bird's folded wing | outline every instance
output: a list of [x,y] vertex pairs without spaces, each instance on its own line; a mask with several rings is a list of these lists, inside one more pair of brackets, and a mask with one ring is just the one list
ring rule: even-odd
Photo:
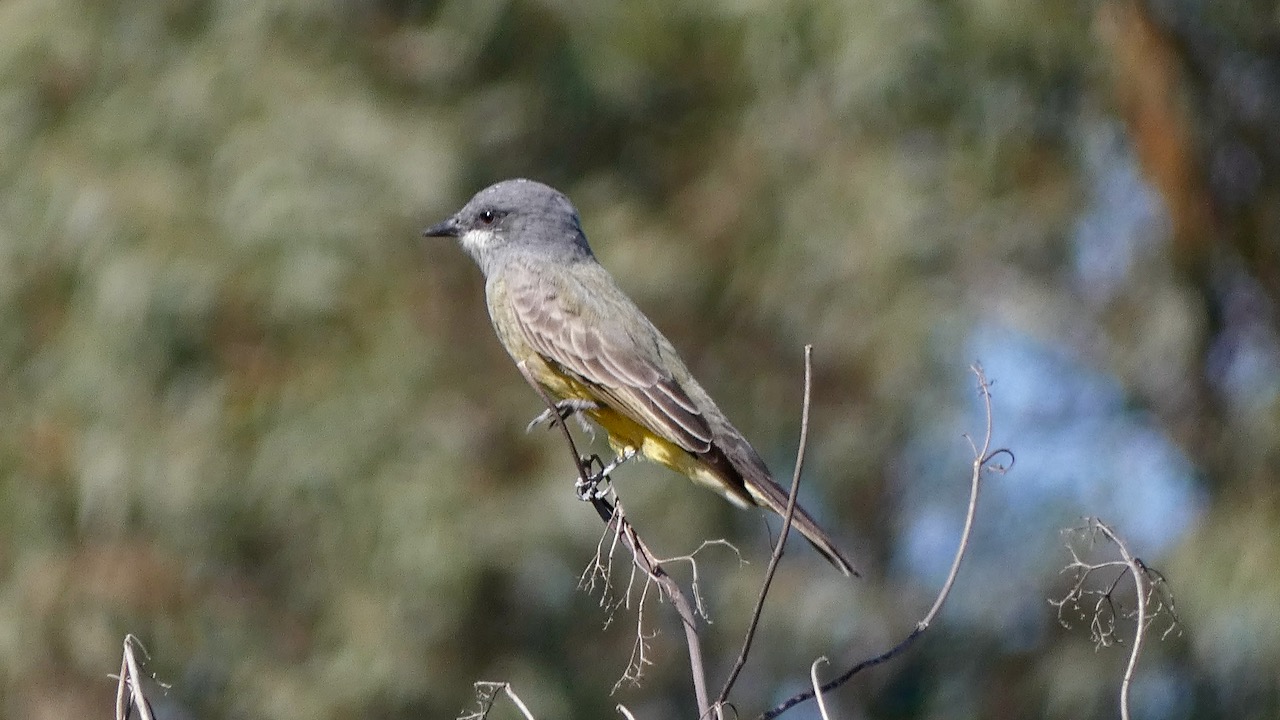
[[601,308],[584,303],[575,294],[582,291],[577,287],[552,287],[537,283],[522,283],[508,287],[516,319],[530,345],[547,360],[555,363],[601,396],[600,400],[667,440],[690,452],[699,453],[709,451],[713,434],[702,412],[663,365],[657,331],[626,298],[593,298],[596,304],[612,300],[618,305],[613,312],[600,312]]

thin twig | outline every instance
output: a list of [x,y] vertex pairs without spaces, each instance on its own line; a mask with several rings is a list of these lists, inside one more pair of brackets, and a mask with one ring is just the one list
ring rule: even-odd
[[820,716],[824,720],[830,720],[830,716],[826,706],[824,696],[820,686],[818,675],[818,669],[819,665],[829,664],[828,660],[825,656],[821,656],[811,664],[810,675],[811,684],[814,689],[816,700],[819,707]]
[[980,489],[983,467],[994,457],[989,454],[993,428],[990,387],[980,366],[975,365],[971,368],[977,377],[984,403],[985,421],[984,438],[981,448],[974,447],[970,438],[971,448],[975,451],[971,477],[969,501],[961,537],[950,570],[942,588],[932,607],[918,625],[920,631],[926,630],[940,611],[951,591],[970,542]]
[[[658,562],[655,555],[639,536],[632,524],[619,514],[617,518],[620,523],[623,540],[631,551],[634,564],[658,585],[675,608],[681,620],[690,659],[691,674],[700,716],[709,707],[704,667],[694,610],[679,585]],[[593,496],[590,501],[607,523],[614,518],[614,508],[605,498]]]
[[690,586],[693,596],[695,610],[700,618],[708,624],[712,624],[700,590],[699,567],[696,556],[707,547],[718,546],[726,547],[736,555],[740,565],[748,564],[743,558],[739,549],[733,544],[727,540],[721,538],[710,540],[705,540],[691,552],[684,555],[659,559],[660,564],[667,566],[677,562],[688,562],[691,574]]
[[[1162,640],[1181,627],[1171,594],[1164,576],[1132,554],[1123,539],[1104,522],[1096,518],[1087,518],[1085,526],[1071,531],[1093,543],[1100,534],[1116,546],[1123,560],[1092,562],[1083,561],[1071,541],[1066,544],[1073,560],[1062,570],[1075,572],[1075,581],[1062,599],[1049,601],[1057,610],[1059,622],[1065,627],[1071,627],[1065,614],[1068,609],[1081,613],[1081,603],[1089,595],[1097,596],[1090,614],[1090,636],[1098,648],[1122,643],[1117,626],[1120,617],[1133,617],[1136,622],[1134,641],[1122,680],[1119,702],[1122,720],[1130,719],[1130,693],[1134,675],[1144,644],[1146,631],[1155,621],[1156,617],[1167,614],[1171,622],[1161,636]],[[1133,576],[1137,608],[1132,615],[1120,611],[1114,596],[1117,588],[1126,576]],[[1095,571],[1120,567],[1120,572],[1101,590],[1086,589],[1087,581]]]
[[499,691],[504,692],[526,720],[536,720],[521,698],[514,691],[509,682],[479,681],[473,684],[477,691],[478,710],[472,713],[468,713],[460,716],[459,720],[485,720],[495,704]]
[[1141,653],[1147,620],[1146,602],[1147,592],[1144,573],[1140,561],[1132,555],[1123,540],[1108,526],[1100,520],[1094,520],[1099,530],[1117,546],[1134,580],[1137,606],[1137,627],[1128,663],[1122,680],[1120,702],[1121,720],[1130,720],[1130,707],[1129,694],[1136,666]]
[[[606,525],[617,521],[619,534],[632,553],[634,564],[656,582],[671,602],[680,618],[685,634],[690,661],[691,674],[699,716],[704,715],[709,707],[706,677],[694,611],[678,584],[661,566],[654,555],[636,532],[630,522],[616,512],[614,506],[604,497],[590,492],[589,501]],[[579,453],[566,422],[559,422],[576,467],[580,482],[585,486],[590,485],[588,465]],[[554,417],[558,412],[555,404],[532,376],[525,362],[517,365],[524,378],[538,394]]]
[[509,683],[503,683],[503,690],[520,711],[523,716],[528,720],[535,720],[535,718],[522,700],[514,691]]
[[135,647],[140,648],[146,654],[146,650],[136,636],[127,633],[124,640],[121,672],[118,681],[116,704],[116,720],[127,720],[131,713],[131,707],[137,707],[141,720],[154,720],[152,709],[142,689],[141,676],[135,654]]
[[122,655],[121,668],[117,679],[118,681],[115,708],[115,720],[127,720],[129,712],[128,697],[128,679],[129,675],[127,658]]
[[[1013,454],[1007,449],[990,450],[993,428],[990,386],[981,367],[975,364],[970,370],[975,374],[983,401],[986,418],[984,439],[980,448],[970,441],[974,454],[970,484],[970,497],[961,538],[948,575],[933,605],[925,616],[903,640],[886,652],[858,663],[841,675],[817,689],[821,692],[828,692],[842,685],[862,670],[884,663],[900,654],[925,632],[940,611],[950,594],[969,544],[984,470],[998,457],[1006,455],[1012,460]],[[759,716],[760,720],[772,720],[796,705],[815,697],[816,691],[805,691],[790,698]],[[993,466],[997,470],[1003,471],[1008,468]]]
[[[1138,666],[1138,657],[1142,655],[1142,638],[1146,633],[1148,621],[1147,614],[1147,580],[1146,565],[1135,557],[1118,534],[1102,521],[1094,518],[1092,524],[1120,550],[1120,556],[1133,579],[1134,591],[1138,598],[1137,630],[1133,632],[1133,650],[1129,650],[1129,664],[1125,666],[1124,679],[1120,679],[1120,720],[1129,720],[1129,689],[1133,684],[1133,675]],[[1111,589],[1115,589],[1115,584],[1102,597],[1111,598]],[[1120,578],[1116,578],[1116,583],[1120,583]]]
[[644,608],[650,588],[654,583],[651,577],[646,576],[646,581],[636,606],[636,634],[627,666],[622,675],[615,683],[610,694],[616,693],[625,684],[638,685],[643,675],[644,668],[653,662],[647,658],[648,641],[657,635],[646,635],[644,627]]
[[805,345],[804,350],[804,387],[799,444],[788,500],[779,537],[771,556],[740,652],[714,705],[720,708],[725,702],[746,663],[759,623],[767,596],[785,547],[797,504],[797,498],[808,439],[812,380],[812,345]]

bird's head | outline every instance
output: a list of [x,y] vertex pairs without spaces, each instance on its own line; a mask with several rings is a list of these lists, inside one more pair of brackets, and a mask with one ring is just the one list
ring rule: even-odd
[[592,253],[582,232],[578,212],[567,197],[550,186],[532,180],[514,179],[499,182],[480,191],[452,216],[424,230],[422,235],[430,237],[454,237],[477,262],[486,274],[498,264],[510,257],[530,254],[550,260],[567,262],[579,257],[591,257]]

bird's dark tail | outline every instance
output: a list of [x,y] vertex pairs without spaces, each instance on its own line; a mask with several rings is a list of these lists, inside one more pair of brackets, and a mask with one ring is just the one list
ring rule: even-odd
[[[861,577],[850,562],[841,552],[826,533],[798,503],[792,516],[792,524],[809,542],[817,551],[846,576]],[[743,478],[745,487],[752,499],[759,505],[772,511],[781,517],[785,517],[788,501],[788,493],[771,479],[767,478]]]
[[[785,518],[789,493],[776,483],[762,458],[737,430],[731,426],[706,398],[706,404],[712,408],[712,425],[715,439],[708,451],[696,455],[717,477],[716,490],[736,504],[743,505],[753,504],[765,508]],[[861,577],[852,564],[838,548],[827,534],[805,510],[797,504],[792,517],[792,525],[808,540],[810,544],[845,576]]]

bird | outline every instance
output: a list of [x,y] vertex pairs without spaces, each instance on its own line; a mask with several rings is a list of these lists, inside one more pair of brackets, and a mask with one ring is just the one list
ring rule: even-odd
[[[563,193],[539,181],[511,178],[482,189],[454,214],[422,231],[425,237],[453,237],[476,262],[485,278],[486,303],[497,338],[531,384],[556,401],[560,421],[572,413],[587,417],[607,433],[610,445],[624,459],[638,454],[685,476],[741,508],[761,507],[784,517],[789,499],[757,452],[692,375],[674,347],[620,287],[591,251],[576,208]],[[796,505],[791,523],[813,547],[845,576],[858,575],[852,564],[808,512]]]

